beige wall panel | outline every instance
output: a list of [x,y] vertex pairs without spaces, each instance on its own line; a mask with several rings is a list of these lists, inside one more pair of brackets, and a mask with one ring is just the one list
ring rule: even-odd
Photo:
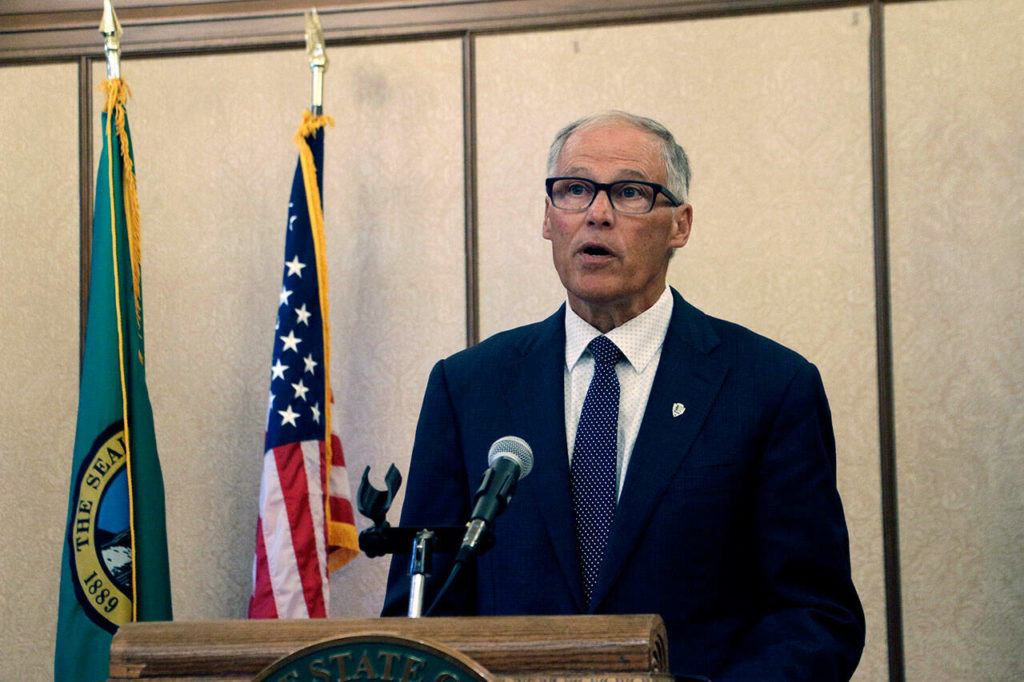
[[[280,290],[288,198],[298,153],[291,140],[309,102],[309,70],[304,50],[123,61],[122,73],[135,94],[129,105],[139,177],[147,322],[148,376],[167,495],[168,530],[175,617],[180,620],[245,617],[249,595],[274,322]],[[334,412],[354,490],[365,465],[373,464],[378,486],[391,460],[406,472],[417,412],[429,369],[434,360],[465,345],[462,190],[461,52],[458,40],[407,43],[331,49],[324,108],[338,123],[326,132],[324,194],[332,328],[332,378],[337,400]],[[382,603],[387,560],[360,557],[333,575],[333,616],[375,616]]]
[[[372,465],[373,483],[383,489],[383,475],[392,462],[406,475],[418,413],[429,372],[436,360],[466,347],[463,181],[462,54],[459,39],[330,50],[332,68],[326,108],[337,120],[329,153],[338,171],[326,170],[326,215],[335,213],[340,235],[332,241],[331,284],[334,382],[339,422],[354,494],[366,465]],[[333,613],[339,616],[377,616],[382,605],[389,559],[360,556],[338,573],[332,588]],[[388,519],[397,526],[402,497],[393,506]],[[370,524],[357,513],[359,529]]]
[[888,6],[886,12],[887,101],[895,361],[896,428],[907,679],[912,680],[950,679],[1017,680],[1024,678],[1024,496],[1024,410],[1020,407],[1024,388],[1024,207],[1021,200],[1024,170],[1024,5],[993,0],[985,2],[941,2]]
[[706,312],[745,324],[798,350],[820,366],[831,401],[839,451],[838,476],[850,526],[854,576],[868,616],[867,646],[856,679],[881,680],[887,674],[880,516],[872,242],[868,60],[869,21],[865,9],[842,10],[487,37],[477,40],[480,183],[481,335],[547,316],[565,298],[541,231],[545,156],[550,139],[561,125],[592,110],[625,109],[657,118],[675,132],[692,157],[695,218],[692,240],[673,260],[669,282]]
[[6,356],[0,371],[0,471],[0,548],[0,643],[0,680],[30,680],[51,678],[58,599],[59,575],[77,409],[79,333],[78,298],[79,263],[78,192],[77,66],[73,64],[0,68],[0,218],[0,345]]

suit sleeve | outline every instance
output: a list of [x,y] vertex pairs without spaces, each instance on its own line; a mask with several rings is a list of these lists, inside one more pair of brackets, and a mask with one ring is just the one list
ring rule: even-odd
[[[416,432],[401,517],[401,525],[420,527],[453,526],[464,524],[470,513],[470,491],[459,436],[459,427],[445,372],[445,361],[439,361],[430,373]],[[382,616],[404,615],[407,611],[410,578],[407,572],[410,554],[395,554],[392,559]],[[475,612],[474,567],[470,564],[460,575],[432,615],[467,615]],[[454,554],[434,552],[430,578],[426,581],[424,612],[430,605],[453,564]]]
[[732,680],[849,680],[861,656],[865,634],[864,615],[850,575],[849,542],[835,475],[836,452],[830,412],[819,373],[813,365],[807,363],[797,370],[780,403],[759,463],[754,506],[754,533],[759,618],[738,642],[728,668],[713,677],[716,682]]

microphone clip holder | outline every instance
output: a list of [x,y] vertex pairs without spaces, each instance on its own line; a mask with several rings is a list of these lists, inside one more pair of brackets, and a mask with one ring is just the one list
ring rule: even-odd
[[[389,554],[411,554],[409,573],[411,580],[408,613],[409,617],[418,617],[422,615],[425,580],[431,573],[433,552],[439,552],[455,554],[459,549],[466,531],[466,526],[407,527],[390,525],[385,517],[402,483],[402,475],[392,463],[385,476],[386,490],[377,490],[369,482],[369,465],[364,471],[357,495],[357,504],[359,512],[374,523],[359,534],[359,547],[368,557],[373,558]],[[485,543],[493,543],[493,536],[481,539]]]

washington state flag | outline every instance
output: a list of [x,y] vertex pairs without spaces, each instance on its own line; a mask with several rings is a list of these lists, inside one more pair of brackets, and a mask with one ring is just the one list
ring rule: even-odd
[[98,170],[92,236],[88,314],[60,581],[59,612],[55,653],[54,680],[107,680],[111,639],[121,624],[139,620],[168,620],[172,618],[166,537],[163,483],[157,455],[152,413],[145,380],[138,206],[130,138],[125,109],[128,89],[120,78],[104,82],[107,98],[102,116],[103,146]]

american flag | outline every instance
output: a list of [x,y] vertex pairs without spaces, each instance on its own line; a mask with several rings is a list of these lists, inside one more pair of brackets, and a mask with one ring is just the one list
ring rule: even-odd
[[[327,617],[329,605],[329,574],[356,555],[358,546],[341,443],[331,421],[330,354],[326,276],[320,194],[322,183],[324,123],[331,120],[307,113],[295,139],[300,151],[290,197],[282,283],[275,329],[253,578],[254,587],[249,607],[249,618],[288,618]],[[324,436],[330,429],[330,446]]]

